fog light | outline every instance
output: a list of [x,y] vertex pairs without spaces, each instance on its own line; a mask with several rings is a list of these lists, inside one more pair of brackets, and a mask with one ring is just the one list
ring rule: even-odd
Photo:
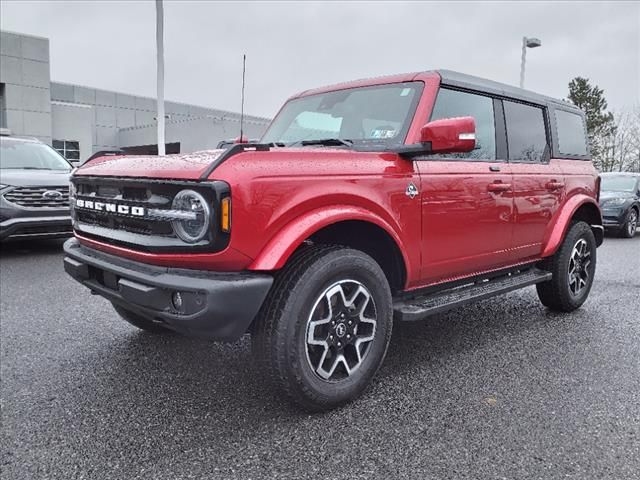
[[183,301],[182,296],[180,292],[174,292],[172,295],[172,302],[174,309],[179,310],[177,311],[181,310],[181,309],[183,305]]

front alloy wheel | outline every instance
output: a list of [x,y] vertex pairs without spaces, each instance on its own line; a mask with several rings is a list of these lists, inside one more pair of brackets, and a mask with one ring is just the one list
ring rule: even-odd
[[323,380],[337,381],[348,377],[358,370],[366,358],[376,332],[377,318],[375,303],[369,290],[360,282],[353,280],[343,280],[327,288],[316,301],[309,317],[306,336],[306,357],[312,370]]
[[359,396],[370,382],[384,359],[392,332],[392,302],[390,288],[384,273],[376,261],[361,251],[335,245],[312,245],[301,248],[276,276],[274,283],[252,330],[252,348],[259,365],[271,382],[302,408],[312,411],[323,411],[342,405]]

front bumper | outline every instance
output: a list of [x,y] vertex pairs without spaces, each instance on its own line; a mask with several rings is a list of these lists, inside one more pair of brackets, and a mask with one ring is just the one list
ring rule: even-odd
[[626,220],[627,209],[621,207],[619,208],[606,208],[602,209],[602,214],[603,226],[606,228],[621,228],[624,224]]
[[54,216],[20,217],[8,218],[0,223],[0,240],[36,239],[37,238],[58,238],[72,236],[72,229],[71,220],[69,215],[63,216]]
[[[246,272],[224,273],[160,267],[127,260],[82,246],[74,237],[64,244],[64,266],[67,273],[94,292],[123,307],[180,333],[226,341],[235,341],[247,331],[263,303],[273,282],[273,276]],[[178,309],[172,300],[173,292],[180,292],[182,304]]]

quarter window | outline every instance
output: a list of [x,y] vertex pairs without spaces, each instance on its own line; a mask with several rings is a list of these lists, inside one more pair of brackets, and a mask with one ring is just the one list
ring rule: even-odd
[[80,156],[79,141],[57,140],[53,140],[52,144],[53,148],[57,150],[60,154],[68,160],[79,160]]
[[558,136],[558,146],[560,154],[569,155],[587,155],[587,144],[585,126],[582,117],[577,114],[559,110],[555,110],[555,117]]
[[529,162],[543,162],[547,146],[547,140],[543,109],[541,108],[508,101],[503,101],[508,142],[509,160]]
[[441,155],[446,158],[464,158],[495,160],[496,156],[494,115],[493,100],[489,97],[458,91],[440,88],[431,117],[431,121],[448,118],[470,116],[475,119],[476,127],[476,147],[470,152]]

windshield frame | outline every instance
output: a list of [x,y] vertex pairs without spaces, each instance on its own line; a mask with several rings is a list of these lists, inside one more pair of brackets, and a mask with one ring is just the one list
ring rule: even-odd
[[56,150],[48,144],[38,141],[18,138],[4,137],[0,141],[0,152],[5,149],[7,144],[14,146],[29,145],[47,152],[51,154],[53,158],[60,160],[60,166],[66,165],[67,168],[47,168],[35,167],[32,165],[8,166],[4,167],[1,158],[0,161],[0,170],[9,171],[29,170],[63,172],[69,172],[73,170],[74,166]]
[[[405,145],[406,140],[416,115],[417,110],[424,93],[425,83],[423,80],[406,80],[385,83],[355,86],[356,87],[339,88],[312,94],[293,97],[287,100],[280,109],[261,138],[259,143],[266,143],[283,144],[287,147],[294,146],[302,146],[303,139],[292,142],[283,142],[279,140],[269,140],[268,136],[281,116],[292,103],[315,97],[329,95],[337,92],[381,89],[387,87],[392,87],[397,85],[410,84],[415,88],[415,94],[411,101],[402,127],[397,135],[390,139],[376,138],[362,139],[340,138],[337,140],[345,140],[352,143],[352,146],[340,145],[335,146],[339,148],[349,148],[358,151],[385,150],[392,146],[398,146]],[[308,145],[316,147],[320,144]]]
[[[637,193],[640,188],[640,177],[633,176],[619,175],[609,175],[601,177],[601,192],[616,192],[633,193]],[[621,188],[613,189],[611,188],[605,189],[605,183],[615,180],[620,180],[618,179],[623,179],[631,181],[632,185],[631,189],[619,189]]]

